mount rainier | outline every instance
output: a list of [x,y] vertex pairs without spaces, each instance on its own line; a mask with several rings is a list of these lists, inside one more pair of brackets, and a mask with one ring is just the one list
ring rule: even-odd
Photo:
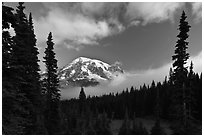
[[85,57],[80,57],[78,58],[77,58],[67,65],[58,70],[58,75],[60,82],[60,86],[63,87],[70,86],[68,85],[75,86],[81,86],[85,87],[90,86],[95,86],[99,84],[103,81],[108,81],[112,80],[116,77],[125,72],[120,68],[121,64],[117,62],[111,65],[108,64],[99,60],[87,58]]

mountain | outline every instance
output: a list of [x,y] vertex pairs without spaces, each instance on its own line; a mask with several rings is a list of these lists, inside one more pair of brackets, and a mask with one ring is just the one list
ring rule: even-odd
[[69,85],[76,86],[85,86],[83,87],[91,86],[95,86],[99,84],[103,81],[109,81],[113,79],[119,75],[120,74],[124,73],[120,66],[121,66],[120,63],[116,62],[115,64],[111,65],[108,64],[99,60],[87,58],[85,57],[81,57],[77,58],[67,65],[59,69],[58,74],[60,81],[60,83],[61,87],[65,87]]

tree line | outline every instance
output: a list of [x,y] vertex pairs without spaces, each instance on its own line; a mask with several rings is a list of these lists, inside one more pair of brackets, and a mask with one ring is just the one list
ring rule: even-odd
[[[189,55],[186,50],[188,47],[187,37],[190,26],[186,20],[185,12],[183,12],[180,21],[178,39],[175,49],[175,53],[172,57],[174,67],[170,69],[168,80],[166,76],[165,81],[156,83],[153,80],[151,85],[144,85],[137,89],[133,87],[118,93],[100,96],[86,97],[84,89],[82,88],[78,99],[60,101],[59,80],[57,74],[57,62],[54,50],[54,44],[51,31],[49,34],[46,42],[47,46],[44,53],[43,61],[46,67],[45,78],[41,80],[38,56],[39,53],[36,44],[37,40],[34,31],[32,14],[30,13],[28,17],[24,12],[25,7],[23,2],[19,2],[16,10],[3,4],[2,7],[2,130],[3,134],[23,134],[27,135],[34,134],[47,134],[51,135],[56,134],[111,134],[110,122],[115,119],[124,119],[119,134],[149,134],[141,122],[140,124],[135,118],[153,115],[155,118],[155,124],[151,131],[151,134],[165,134],[160,124],[160,118],[175,121],[171,127],[175,134],[195,134],[196,124],[202,121],[202,76],[194,72],[192,62],[188,69],[185,65]],[[9,32],[10,27],[14,29],[15,34],[12,37]]]
[[[77,123],[78,118],[76,115],[83,111],[84,111],[93,117],[99,114],[105,114],[108,120],[124,119],[124,124],[126,129],[124,134],[134,134],[138,130],[144,129],[144,131],[140,133],[137,132],[137,134],[146,134],[148,133],[144,127],[142,122],[136,120],[137,117],[141,118],[151,116],[155,119],[155,124],[156,128],[160,127],[160,119],[164,119],[169,121],[173,121],[172,129],[175,130],[175,134],[187,134],[194,129],[182,131],[177,131],[183,124],[179,117],[179,113],[174,110],[178,108],[174,103],[174,101],[177,101],[177,94],[173,93],[175,87],[172,84],[172,69],[170,69],[168,80],[166,76],[165,79],[162,83],[160,82],[155,83],[154,81],[149,85],[145,85],[145,84],[138,89],[133,87],[130,88],[118,93],[111,93],[106,95],[98,96],[86,97],[85,92],[83,88],[81,88],[80,94],[78,99],[74,99],[66,100],[61,101],[61,106],[62,110],[65,115],[65,119],[72,125],[76,124],[71,124],[73,120]],[[188,115],[188,126],[194,125],[194,122],[201,122],[202,118],[202,76],[197,73],[193,73],[193,77],[189,72],[188,76],[188,82],[192,82],[190,87],[186,87],[186,93],[190,90],[194,91],[193,96],[191,96],[192,101],[188,105],[192,107]],[[164,131],[159,131],[153,134],[164,134]],[[134,130],[132,130],[130,125],[135,125]],[[81,100],[84,100],[84,104],[81,103]],[[192,63],[190,67],[192,68]],[[131,124],[131,120],[133,123]],[[191,132],[195,133],[194,131]],[[190,72],[193,72],[192,70]]]

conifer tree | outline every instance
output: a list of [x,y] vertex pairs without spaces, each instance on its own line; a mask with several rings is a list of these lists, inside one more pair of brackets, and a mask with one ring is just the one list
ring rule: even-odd
[[31,59],[30,62],[30,74],[32,77],[33,78],[29,81],[32,83],[31,93],[29,97],[29,98],[34,106],[35,107],[33,113],[35,113],[36,117],[33,120],[35,124],[33,127],[33,130],[36,132],[33,134],[43,134],[47,132],[45,132],[44,123],[43,111],[42,104],[43,106],[41,90],[40,76],[39,72],[40,70],[38,62],[39,62],[37,54],[38,55],[39,53],[36,44],[37,39],[34,33],[34,29],[33,24],[32,14],[30,12],[29,17],[28,23],[30,35],[29,36],[30,54]]
[[80,114],[84,113],[86,110],[86,106],[87,108],[86,104],[87,106],[86,101],[86,96],[84,90],[84,89],[82,86],[81,89],[79,96],[79,104],[80,102],[79,107]]
[[81,101],[85,101],[86,100],[86,96],[84,90],[84,89],[85,88],[81,87],[80,95],[79,96],[79,100]]
[[193,92],[194,88],[193,90],[193,82],[194,76],[193,65],[192,60],[189,68],[190,70],[189,69],[188,79],[189,89],[187,95],[187,100],[188,98],[187,102],[188,104],[187,105],[188,109],[187,107],[188,110],[187,111],[189,120],[190,119],[192,118],[192,107],[194,103],[195,102],[194,97],[195,96]]
[[177,45],[176,43],[175,55],[172,56],[172,60],[174,61],[173,65],[174,69],[175,67],[173,76],[174,78],[174,82],[177,86],[182,87],[182,86],[186,79],[187,75],[188,72],[187,67],[183,66],[187,63],[187,59],[189,58],[189,53],[186,52],[188,44],[189,43],[185,40],[189,37],[188,33],[191,27],[186,20],[187,17],[184,11],[183,12],[181,16],[179,28],[178,28],[180,32],[179,33],[177,36],[178,38]]
[[23,129],[25,128],[24,127],[21,123],[25,120],[21,114],[19,112],[24,109],[21,105],[21,101],[19,100],[20,96],[17,91],[18,91],[18,87],[17,87],[14,74],[11,67],[12,53],[12,48],[13,44],[14,44],[11,36],[7,29],[10,29],[10,26],[14,28],[15,22],[15,17],[13,13],[13,8],[4,5],[4,3],[3,2],[2,9],[2,134],[16,135],[17,134],[24,134]]
[[172,68],[170,68],[169,75],[169,80],[168,81],[170,85],[173,85],[173,72]]
[[11,26],[13,27],[15,24],[15,18],[13,12],[13,8],[6,6],[3,4],[2,7],[2,59],[3,57],[2,63],[2,67],[3,75],[5,75],[6,76],[8,72],[11,58],[12,46],[13,43],[12,38],[10,35],[10,33],[5,29],[10,29],[10,25]]
[[24,2],[19,2],[19,6],[17,6],[17,8],[15,16],[16,21],[14,26],[15,34],[16,34],[13,39],[14,44],[12,50],[12,55],[11,59],[10,68],[12,69],[14,85],[18,88],[18,92],[17,90],[19,103],[23,109],[22,109],[18,111],[19,115],[23,116],[23,119],[21,124],[24,129],[23,134],[41,134],[37,132],[40,130],[38,128],[39,126],[36,121],[39,121],[37,117],[38,117],[38,109],[40,105],[37,105],[38,100],[41,100],[40,95],[41,97],[40,89],[39,76],[38,72],[39,70],[37,62],[39,60],[34,60],[35,57],[36,59],[38,53],[32,54],[32,49],[35,49],[35,45],[36,41],[31,41],[36,38],[32,38],[30,27],[26,16],[24,12],[25,7],[23,6]]
[[189,43],[185,40],[189,37],[188,33],[190,28],[190,26],[186,20],[187,17],[184,11],[183,12],[181,16],[179,28],[178,28],[180,32],[179,33],[177,36],[178,38],[176,46],[175,53],[172,57],[174,70],[173,75],[173,82],[175,86],[176,89],[174,95],[175,95],[174,100],[174,102],[176,118],[181,120],[180,121],[185,125],[186,125],[186,90],[185,88],[187,77],[188,72],[187,67],[185,67],[186,62],[189,57],[189,53],[186,52],[188,44]]
[[60,117],[59,104],[60,99],[59,80],[57,76],[57,69],[58,69],[57,65],[57,61],[55,58],[54,48],[54,44],[52,40],[52,34],[50,31],[47,42],[47,47],[45,50],[45,55],[44,59],[46,60],[42,61],[45,63],[46,67],[46,76],[44,80],[43,80],[46,92],[46,102],[45,121],[45,125],[49,134],[53,135],[54,134],[60,134],[60,125],[61,121]]

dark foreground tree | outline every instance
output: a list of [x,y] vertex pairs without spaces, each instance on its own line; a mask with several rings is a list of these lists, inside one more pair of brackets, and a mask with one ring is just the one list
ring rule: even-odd
[[29,38],[30,52],[30,68],[29,73],[32,77],[32,79],[30,79],[30,83],[32,83],[32,87],[30,91],[30,95],[29,98],[34,106],[33,115],[35,115],[34,120],[33,118],[34,126],[31,128],[33,128],[35,132],[32,134],[45,134],[46,132],[44,125],[43,107],[42,93],[41,89],[40,76],[39,72],[40,70],[38,62],[39,62],[38,57],[39,52],[38,51],[36,44],[37,39],[34,33],[34,29],[33,25],[32,14],[30,13],[28,22],[29,32]]
[[24,8],[23,3],[19,3],[19,6],[18,6],[16,11],[15,18],[16,19],[14,27],[15,33],[16,34],[13,39],[12,54],[10,60],[10,70],[12,70],[12,74],[9,74],[13,77],[11,85],[15,87],[16,92],[17,96],[17,101],[20,107],[20,109],[16,110],[16,114],[19,115],[22,122],[18,124],[21,126],[21,133],[19,134],[30,134],[29,129],[29,128],[32,124],[32,119],[30,114],[33,107],[32,102],[28,100],[29,88],[30,83],[28,83],[27,70],[29,64],[29,60],[28,60],[30,55],[28,55],[29,51],[28,45],[27,44],[28,32],[28,28],[27,19],[24,13]]
[[[19,6],[17,6],[15,17],[15,23],[14,27],[15,35],[13,38],[13,42],[9,65],[10,75],[12,75],[12,81],[11,86],[15,87],[16,93],[16,99],[15,99],[18,103],[20,107],[14,112],[21,117],[21,121],[19,124],[22,128],[21,134],[38,134],[43,133],[43,124],[43,120],[39,117],[43,117],[40,113],[40,109],[41,105],[39,100],[41,100],[41,94],[39,78],[39,72],[38,74],[39,69],[37,55],[38,54],[36,46],[36,41],[33,30],[31,32],[31,27],[28,22],[28,21],[24,12],[25,7],[23,6],[24,2],[19,2]],[[33,50],[37,51],[34,54]]]
[[189,36],[188,34],[190,27],[190,26],[186,20],[187,17],[184,11],[183,12],[181,16],[180,23],[178,30],[180,31],[178,35],[177,36],[178,38],[176,46],[175,53],[172,57],[174,70],[173,75],[173,81],[175,88],[175,90],[173,94],[174,95],[173,100],[174,105],[173,103],[174,109],[173,113],[175,113],[175,118],[181,122],[182,124],[186,126],[187,122],[186,105],[187,101],[186,100],[186,84],[188,71],[186,66],[185,68],[185,64],[187,63],[187,59],[189,58],[189,53],[187,53],[188,43],[186,40]]
[[50,31],[47,42],[47,47],[45,50],[45,58],[44,56],[45,61],[44,62],[46,66],[46,75],[44,81],[43,79],[43,84],[45,87],[44,86],[46,97],[46,101],[45,120],[45,125],[49,134],[53,135],[54,134],[60,134],[60,125],[61,121],[60,116],[60,110],[59,103],[60,99],[59,80],[57,76],[57,61],[55,58],[54,47],[53,47],[54,45],[52,37],[52,33]]
[[3,3],[2,8],[2,134],[23,134],[23,129],[24,127],[20,124],[24,119],[18,112],[22,109],[19,98],[18,97],[17,89],[19,89],[14,84],[15,82],[12,73],[13,72],[10,65],[11,61],[12,51],[13,41],[11,36],[7,29],[10,29],[10,25],[11,26],[15,25],[15,20],[13,12],[12,13],[13,9],[11,7],[5,6]]

